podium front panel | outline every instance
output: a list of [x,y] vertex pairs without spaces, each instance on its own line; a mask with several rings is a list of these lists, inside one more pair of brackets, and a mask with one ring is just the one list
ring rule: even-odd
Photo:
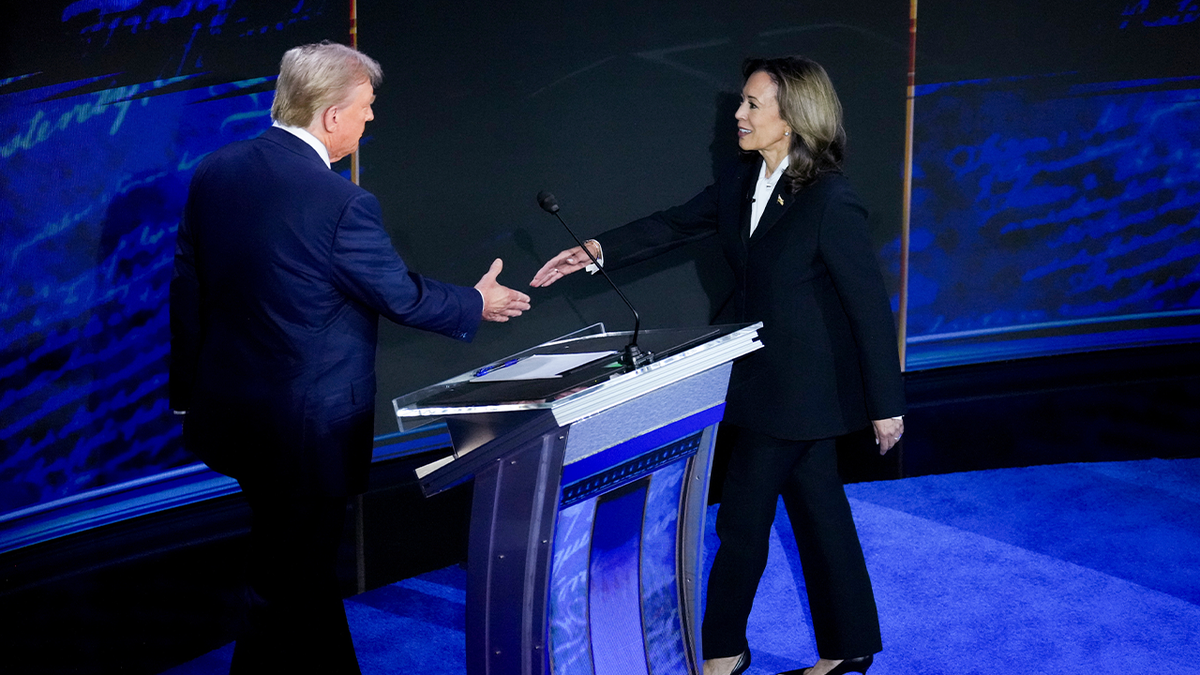
[[[673,437],[669,442],[645,448],[642,436],[624,444],[642,450],[606,471],[567,484],[565,467],[563,493],[555,532],[548,610],[551,671],[558,675],[597,675],[613,672],[664,675],[698,673],[696,615],[702,523],[702,512],[707,492],[707,477],[716,427],[723,405],[718,405],[661,428],[657,438]],[[630,455],[629,449],[618,446],[607,451],[618,456]]]

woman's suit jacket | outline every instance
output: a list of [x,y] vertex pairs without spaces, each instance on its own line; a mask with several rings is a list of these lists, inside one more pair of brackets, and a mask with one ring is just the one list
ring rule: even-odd
[[794,195],[779,181],[753,235],[749,237],[751,202],[762,159],[733,163],[721,172],[717,181],[687,203],[630,223],[600,236],[606,269],[616,269],[654,256],[691,241],[716,233],[736,280],[734,301],[738,321],[764,323],[760,336],[764,347],[734,364],[725,417],[726,421],[786,440],[809,440],[832,437],[865,427],[870,421],[904,414],[905,405],[892,312],[866,225],[867,212],[841,173],[826,173]]
[[170,394],[172,408],[185,411],[184,443],[213,469],[242,480],[284,486],[301,494],[346,495],[365,491],[372,448],[378,318],[469,341],[481,321],[482,299],[476,289],[439,282],[409,271],[382,227],[380,205],[373,195],[328,168],[314,149],[287,131],[273,127],[255,139],[231,144],[208,156],[195,171],[179,230],[170,298],[172,340]]

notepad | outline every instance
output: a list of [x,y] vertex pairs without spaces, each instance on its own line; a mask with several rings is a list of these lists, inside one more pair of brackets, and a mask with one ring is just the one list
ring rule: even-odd
[[522,359],[513,364],[491,369],[484,375],[470,378],[470,382],[490,382],[557,378],[567,371],[615,355],[617,351],[605,351],[565,354],[541,355],[533,355]]

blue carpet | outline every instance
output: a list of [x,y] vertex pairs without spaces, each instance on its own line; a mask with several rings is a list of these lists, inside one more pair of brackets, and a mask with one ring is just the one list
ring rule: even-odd
[[[884,650],[871,675],[921,673],[954,675],[1047,672],[1084,675],[1146,670],[1181,675],[1200,674],[1195,655],[1200,639],[1200,460],[1152,460],[1136,462],[1062,465],[943,475],[847,486],[876,593],[884,637]],[[464,673],[465,570],[449,568],[362,594],[345,602],[364,674],[421,672]],[[817,658],[792,536],[781,505],[772,539],[771,559],[761,584],[748,630],[754,658],[749,674],[758,675],[809,665]],[[232,649],[228,646],[167,672],[173,675],[226,673]],[[705,542],[711,554],[716,542],[712,527],[715,510],[710,510]]]

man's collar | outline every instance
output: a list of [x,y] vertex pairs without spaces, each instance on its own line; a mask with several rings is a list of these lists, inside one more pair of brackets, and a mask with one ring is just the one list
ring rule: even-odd
[[277,121],[273,121],[272,126],[279,128],[292,134],[302,140],[317,152],[327,167],[331,168],[331,164],[328,151],[324,144],[311,133],[304,128],[285,125]]

